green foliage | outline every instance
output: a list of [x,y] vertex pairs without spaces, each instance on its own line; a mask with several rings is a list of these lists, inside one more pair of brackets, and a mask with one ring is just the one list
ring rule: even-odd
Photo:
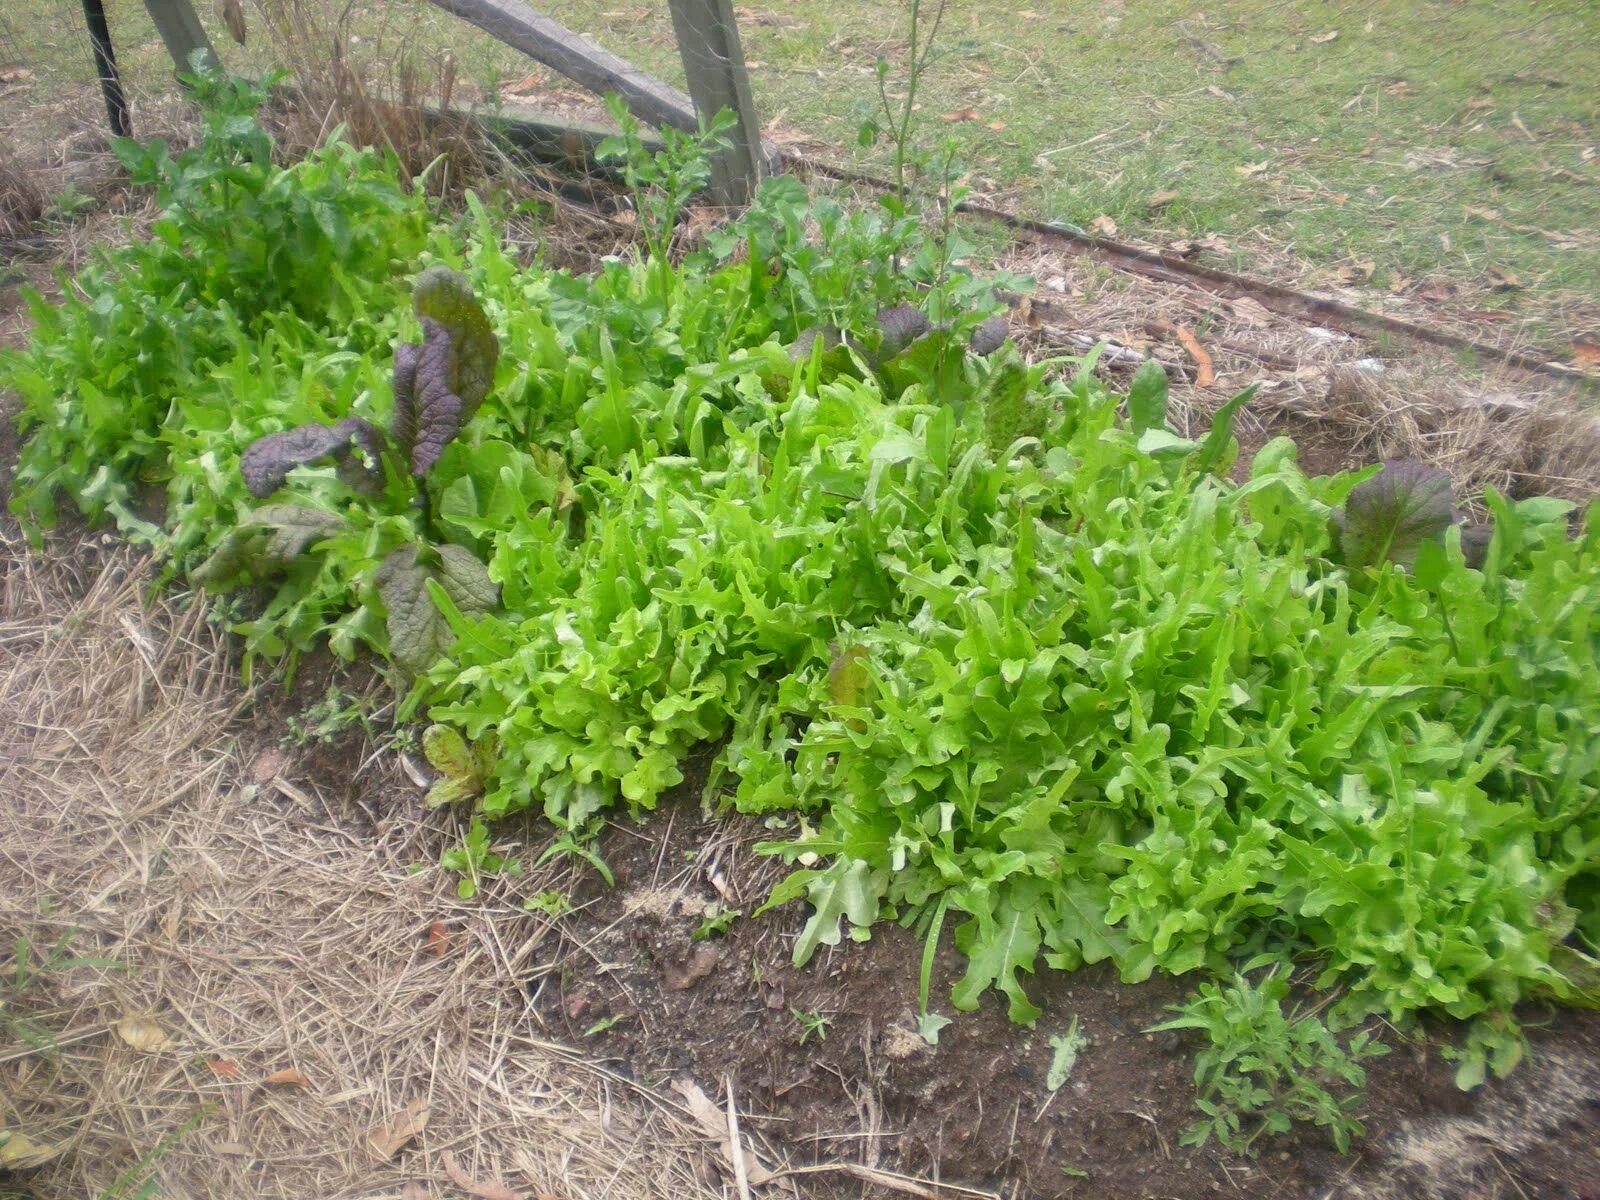
[[510,875],[521,874],[521,864],[490,849],[489,827],[480,819],[474,818],[461,846],[443,851],[440,860],[442,868],[460,873],[462,877],[456,886],[459,899],[470,899],[477,895],[485,876],[503,873]]
[[474,798],[481,794],[492,771],[497,749],[496,739],[491,734],[469,746],[457,731],[447,726],[431,725],[423,735],[423,750],[429,764],[443,776],[427,792],[426,803],[431,807],[439,807]]
[[1046,1087],[1050,1092],[1058,1091],[1069,1079],[1081,1051],[1087,1044],[1087,1039],[1080,1034],[1078,1028],[1078,1018],[1073,1016],[1066,1033],[1062,1035],[1053,1035],[1047,1040],[1052,1049],[1051,1061],[1046,1076]]
[[[503,863],[483,821],[532,808],[559,828],[547,852],[597,859],[588,843],[610,811],[646,811],[682,782],[689,753],[711,744],[727,803],[782,830],[764,849],[796,867],[764,905],[808,903],[795,961],[898,919],[925,939],[918,1028],[932,1042],[945,1018],[929,1010],[933,954],[948,917],[967,966],[950,999],[967,1010],[996,990],[1018,1022],[1036,1019],[1030,975],[1107,960],[1130,982],[1160,971],[1228,977],[1242,959],[1316,961],[1337,1023],[1379,1013],[1400,1024],[1425,1011],[1473,1021],[1460,1061],[1463,1084],[1516,1061],[1518,1001],[1589,999],[1600,936],[1600,675],[1600,509],[1573,525],[1569,505],[1486,496],[1494,522],[1473,558],[1437,484],[1388,469],[1311,478],[1285,439],[1264,446],[1236,485],[1230,422],[1252,393],[1232,398],[1203,438],[1166,428],[1164,380],[1147,368],[1124,398],[1096,378],[1092,354],[1071,378],[995,344],[995,302],[909,214],[811,204],[793,180],[771,180],[748,214],[706,250],[672,261],[665,237],[708,147],[690,138],[641,182],[660,222],[642,261],[608,260],[589,278],[515,261],[481,204],[459,232],[436,230],[390,180],[398,215],[373,218],[406,256],[369,273],[332,256],[315,271],[369,281],[249,314],[230,299],[181,305],[178,344],[150,377],[116,376],[88,349],[96,306],[159,310],[131,251],[4,366],[35,412],[25,462],[54,462],[81,508],[117,514],[206,588],[270,582],[239,605],[251,654],[289,657],[323,640],[341,654],[376,648],[410,686],[401,709],[456,731],[430,738],[450,796],[482,793],[465,845],[446,853],[466,895]],[[168,501],[164,526],[143,523],[125,503],[157,463]],[[312,186],[306,168],[256,164],[248,143],[228,152],[264,175],[261,196]],[[425,259],[464,273],[423,272],[406,315],[404,273]],[[161,262],[216,288],[198,254]],[[331,146],[322,157],[381,175],[377,162]],[[111,329],[110,353],[133,363],[131,331]],[[36,471],[18,490],[26,509],[49,491]],[[228,235],[249,242],[263,212],[251,209]],[[374,266],[352,233],[350,262]]]
[[1364,1128],[1356,1115],[1366,1078],[1362,1061],[1388,1053],[1388,1048],[1359,1031],[1342,1045],[1326,1024],[1314,1015],[1286,1016],[1282,1006],[1290,991],[1287,979],[1274,967],[1253,983],[1241,971],[1228,984],[1203,983],[1193,999],[1171,1009],[1179,1015],[1153,1030],[1199,1030],[1207,1038],[1196,1059],[1197,1106],[1204,1115],[1183,1136],[1183,1144],[1201,1146],[1214,1137],[1230,1150],[1250,1152],[1261,1135],[1287,1132],[1298,1120],[1326,1128],[1341,1153]]
[[397,264],[413,261],[427,245],[428,218],[424,198],[401,190],[392,160],[335,141],[290,167],[273,165],[271,140],[254,117],[267,88],[202,71],[190,80],[205,114],[205,134],[196,146],[175,153],[163,142],[117,142],[115,149],[138,183],[154,188],[162,214],[147,234],[98,258],[65,287],[59,305],[28,297],[36,332],[27,351],[0,356],[0,384],[20,396],[19,428],[25,437],[11,507],[34,530],[54,524],[58,498],[65,492],[91,520],[111,515],[127,534],[159,540],[159,530],[138,515],[141,489],[171,479],[179,450],[164,436],[179,406],[223,400],[233,376],[292,341],[295,363],[322,353],[367,354],[392,337]]

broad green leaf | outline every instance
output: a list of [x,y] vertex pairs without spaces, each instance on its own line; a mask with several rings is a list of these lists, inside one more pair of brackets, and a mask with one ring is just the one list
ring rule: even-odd
[[1165,430],[1168,404],[1169,385],[1166,371],[1161,363],[1153,359],[1148,359],[1140,365],[1131,382],[1127,398],[1131,428],[1136,435],[1142,435],[1149,430]]
[[819,945],[837,946],[841,939],[840,920],[847,919],[854,927],[868,929],[878,916],[879,902],[872,886],[869,867],[865,862],[842,860],[826,871],[817,874],[806,886],[806,893],[814,909],[793,949],[792,959],[796,966],[802,966],[812,957]]

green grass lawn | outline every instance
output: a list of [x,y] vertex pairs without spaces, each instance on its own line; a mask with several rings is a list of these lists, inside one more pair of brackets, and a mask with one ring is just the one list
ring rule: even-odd
[[[1027,215],[1073,223],[1159,243],[1210,235],[1221,240],[1212,262],[1307,284],[1361,284],[1374,301],[1391,291],[1474,308],[1507,307],[1530,316],[1544,339],[1600,330],[1600,7],[1594,0],[1218,0],[1202,10],[1159,0],[954,0],[947,9],[923,95],[918,138],[927,147],[954,137],[975,184]],[[884,151],[857,149],[855,133],[878,105],[874,64],[881,53],[891,61],[891,85],[903,80],[907,5],[853,0],[771,0],[737,8],[762,117],[832,143],[841,157],[882,168]],[[421,47],[453,49],[462,73],[487,93],[530,69],[525,60],[419,0],[352,8],[352,31],[380,21]],[[535,6],[674,81],[682,81],[666,1],[543,0]],[[24,48],[55,25],[53,52],[70,57],[81,48],[76,3],[44,0],[45,19],[26,25],[10,16],[0,35]],[[113,0],[113,32],[133,45],[138,70],[160,72],[159,53],[138,0]],[[302,0],[309,10],[341,11],[331,0]]]

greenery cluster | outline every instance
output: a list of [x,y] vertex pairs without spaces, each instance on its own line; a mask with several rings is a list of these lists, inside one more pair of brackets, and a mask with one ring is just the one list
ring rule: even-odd
[[1342,1044],[1323,1021],[1312,1015],[1285,1016],[1282,1004],[1291,991],[1287,980],[1276,966],[1254,983],[1241,971],[1230,982],[1203,982],[1192,1000],[1175,1008],[1176,1016],[1155,1030],[1200,1030],[1208,1044],[1197,1053],[1195,1074],[1201,1118],[1185,1132],[1183,1143],[1199,1145],[1213,1137],[1231,1149],[1247,1153],[1261,1136],[1288,1131],[1296,1120],[1327,1128],[1336,1147],[1343,1152],[1364,1129],[1355,1112],[1366,1077],[1360,1062],[1389,1052],[1362,1030]]
[[[435,798],[471,803],[482,819],[541,810],[576,850],[606,812],[655,806],[696,746],[719,746],[709,794],[784,831],[763,849],[797,864],[767,903],[810,902],[795,961],[889,919],[917,926],[932,947],[949,920],[967,966],[950,999],[963,1010],[998,988],[1017,1022],[1034,1021],[1028,974],[1110,959],[1129,982],[1160,971],[1230,977],[1241,959],[1315,962],[1338,1023],[1432,1012],[1476,1021],[1460,1066],[1463,1084],[1513,1062],[1522,1040],[1509,1011],[1530,995],[1580,1001],[1600,931],[1600,624],[1600,515],[1555,502],[1487,496],[1493,529],[1462,530],[1442,476],[1406,466],[1310,477],[1287,439],[1269,443],[1232,482],[1234,399],[1195,441],[1167,428],[1165,376],[1146,369],[1125,398],[1080,363],[1028,364],[984,324],[999,306],[903,208],[848,210],[775,178],[739,222],[676,260],[660,228],[640,260],[610,259],[589,277],[518,261],[483,204],[455,222],[434,219],[385,158],[333,143],[301,164],[274,166],[247,88],[212,79],[208,138],[185,154],[123,147],[158,182],[167,211],[151,240],[106,255],[57,307],[38,302],[35,340],[0,367],[25,404],[16,511],[44,525],[61,495],[166,554],[174,573],[214,591],[250,585],[231,605],[251,658],[292,659],[315,644],[386,655],[408,690],[402,711],[451,727],[429,750],[449,782]],[[1342,1122],[1272,1075],[1343,1061],[1294,1023],[1262,1062],[1274,1111]],[[623,133],[635,185],[691,180],[717,132],[679,142],[648,171]],[[476,878],[500,865],[478,824],[459,858]],[[1243,1005],[1237,986],[1201,994],[1196,1015]],[[165,518],[141,517],[140,497],[165,491]],[[671,220],[678,199],[647,204],[647,219]],[[428,296],[448,293],[452,325]]]

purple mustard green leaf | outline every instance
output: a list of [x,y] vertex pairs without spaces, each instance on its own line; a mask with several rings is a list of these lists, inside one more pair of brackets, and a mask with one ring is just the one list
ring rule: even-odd
[[837,327],[829,325],[816,325],[802,331],[791,346],[788,353],[791,360],[796,362],[810,358],[813,348],[820,338],[824,352],[834,349],[842,343],[842,333]]
[[905,304],[882,310],[876,315],[881,334],[878,354],[879,360],[886,360],[900,353],[916,339],[930,331],[932,326],[927,316],[915,307]]
[[390,428],[390,437],[406,461],[410,461],[420,422],[417,404],[416,379],[421,350],[421,346],[411,343],[399,343],[395,351],[393,377],[393,412]]
[[446,330],[453,350],[445,387],[461,399],[460,425],[469,420],[491,387],[500,349],[487,316],[473,294],[469,281],[460,273],[442,266],[433,266],[421,273],[414,287],[413,307],[419,318],[435,322]]
[[414,407],[416,421],[415,432],[410,448],[410,464],[413,475],[420,478],[436,463],[449,443],[461,430],[466,419],[466,406],[462,398],[450,388],[451,365],[455,357],[451,336],[446,328],[429,318],[423,318],[424,342],[417,356]]
[[1351,490],[1344,507],[1332,517],[1341,562],[1353,570],[1391,561],[1406,567],[1414,565],[1421,546],[1428,540],[1439,538],[1456,519],[1449,475],[1436,468],[1406,460],[1386,461],[1380,473]]
[[969,346],[973,353],[979,356],[987,356],[996,352],[1004,345],[1009,333],[1009,324],[1004,314],[996,314],[980,324],[971,336]]
[[378,431],[366,421],[355,417],[348,417],[331,425],[309,424],[257,439],[241,456],[240,469],[249,491],[258,498],[265,498],[282,486],[291,470],[331,456],[343,459],[356,446],[375,458],[381,445]]

